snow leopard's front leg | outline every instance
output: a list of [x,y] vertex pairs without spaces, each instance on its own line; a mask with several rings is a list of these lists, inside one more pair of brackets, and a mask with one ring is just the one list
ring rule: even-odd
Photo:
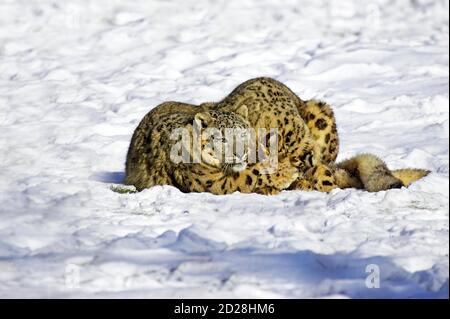
[[334,114],[330,106],[324,102],[315,100],[308,100],[310,101],[303,102],[298,105],[299,112],[302,118],[308,127],[311,134],[315,142],[317,151],[316,157],[321,163],[328,164],[334,162],[337,157],[339,149],[339,141]]

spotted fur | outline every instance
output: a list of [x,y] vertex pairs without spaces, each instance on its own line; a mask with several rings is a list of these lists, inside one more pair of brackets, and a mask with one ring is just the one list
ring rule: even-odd
[[[297,171],[289,165],[288,160],[282,160],[279,164],[280,169],[276,178],[270,174],[261,174],[267,168],[268,162],[250,164],[246,163],[247,168],[239,172],[227,171],[217,158],[208,162],[202,161],[198,163],[174,163],[170,158],[170,152],[176,141],[171,140],[170,136],[174,129],[185,128],[191,133],[193,132],[192,121],[201,120],[204,128],[214,127],[219,129],[232,128],[249,128],[246,113],[227,112],[218,110],[204,110],[198,106],[175,102],[166,102],[156,107],[143,118],[134,132],[127,155],[125,184],[133,185],[139,190],[157,185],[173,185],[185,192],[210,192],[216,194],[229,194],[237,191],[247,193],[254,192],[264,194],[275,194],[289,186],[298,176]],[[202,157],[205,150],[202,139]],[[246,106],[239,109],[246,110]]]
[[[156,185],[173,185],[186,192],[210,192],[216,194],[228,194],[236,191],[248,193],[276,194],[285,189],[315,190],[327,192],[335,188],[364,188],[371,191],[407,186],[412,182],[428,174],[428,171],[411,169],[390,171],[381,159],[371,154],[362,154],[341,163],[335,163],[339,148],[339,139],[334,115],[330,106],[324,102],[313,100],[303,101],[285,85],[273,79],[264,77],[249,80],[241,84],[221,101],[204,103],[198,106],[176,102],[166,102],[155,108],[143,118],[133,135],[127,157],[125,183],[137,186],[139,190]],[[196,118],[207,121],[206,126],[220,128],[243,127],[278,129],[278,166],[274,172],[266,173],[267,163],[247,164],[245,169],[232,173],[223,170],[221,166],[202,163],[190,164],[174,164],[169,158],[169,152],[172,145],[168,135],[175,128],[185,127],[192,130],[191,122]],[[265,140],[273,138],[268,135]]]
[[412,182],[428,174],[428,170],[410,169],[395,171],[390,171],[382,160],[372,154],[361,154],[341,163],[335,163],[339,149],[339,138],[334,115],[330,106],[324,102],[316,100],[303,101],[289,88],[277,80],[265,77],[248,80],[240,85],[221,101],[216,103],[209,102],[201,105],[206,108],[232,111],[242,105],[248,106],[248,120],[253,128],[278,128],[280,136],[278,150],[281,157],[289,159],[290,164],[298,170],[299,177],[288,189],[315,190],[327,192],[335,188],[363,188],[372,191],[408,186]]

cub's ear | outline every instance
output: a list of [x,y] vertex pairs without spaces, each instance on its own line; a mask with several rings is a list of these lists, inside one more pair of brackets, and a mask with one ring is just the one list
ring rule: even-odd
[[243,105],[239,106],[236,110],[235,108],[234,113],[238,114],[239,115],[245,119],[246,121],[248,118],[248,109],[246,105]]
[[207,128],[210,123],[212,119],[211,115],[207,112],[200,112],[196,114],[194,118],[194,124],[198,127]]

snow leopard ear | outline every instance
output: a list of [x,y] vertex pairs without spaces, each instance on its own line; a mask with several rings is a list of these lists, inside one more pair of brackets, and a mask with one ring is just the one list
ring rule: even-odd
[[212,120],[212,119],[211,115],[207,112],[200,112],[196,114],[194,118],[194,125],[195,125],[200,128],[204,128],[208,127]]
[[242,117],[246,120],[248,119],[248,109],[246,105],[242,105],[238,107],[234,110],[234,112]]

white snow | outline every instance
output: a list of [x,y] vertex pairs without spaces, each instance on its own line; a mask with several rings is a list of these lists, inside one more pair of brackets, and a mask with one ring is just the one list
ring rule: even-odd
[[[448,1],[431,0],[391,1],[276,1],[260,0],[238,1],[105,1],[1,0],[0,11],[0,297],[102,297],[191,298],[195,297],[354,298],[448,298],[449,258],[449,28]],[[380,155],[391,168],[416,167],[431,169],[432,174],[408,188],[373,193],[357,190],[334,190],[331,194],[293,191],[270,197],[252,194],[217,196],[209,194],[184,194],[172,187],[155,187],[134,195],[113,193],[109,186],[121,183],[128,144],[138,122],[151,108],[168,99],[194,103],[220,99],[240,83],[255,76],[271,76],[287,84],[303,98],[322,98],[334,107],[341,139],[340,160],[364,151]],[[367,267],[380,270],[380,288],[366,287]]]

